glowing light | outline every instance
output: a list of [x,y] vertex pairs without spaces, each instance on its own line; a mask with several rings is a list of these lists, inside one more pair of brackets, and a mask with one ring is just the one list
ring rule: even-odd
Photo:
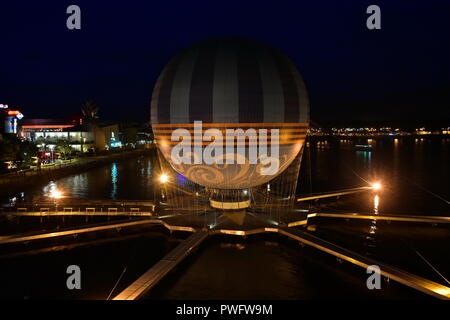
[[53,189],[50,193],[50,197],[55,199],[59,199],[62,198],[63,194],[62,196],[62,192],[56,189]]
[[25,125],[21,127],[24,129],[33,129],[37,128],[38,129],[60,129],[73,127],[76,125]]
[[159,178],[160,182],[163,183],[163,184],[168,182],[169,180],[169,178],[167,174],[161,174],[161,176]]
[[6,113],[10,116],[16,116],[20,114],[20,112],[16,110],[13,110],[9,111]]
[[372,188],[375,190],[381,190],[382,186],[381,183],[377,182],[376,182],[372,184]]

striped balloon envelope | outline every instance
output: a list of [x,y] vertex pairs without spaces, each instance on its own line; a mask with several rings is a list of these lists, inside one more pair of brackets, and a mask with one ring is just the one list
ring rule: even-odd
[[160,151],[175,170],[192,181],[209,188],[226,189],[242,189],[264,184],[283,172],[303,148],[309,121],[309,103],[308,94],[303,80],[294,64],[283,54],[271,47],[256,41],[242,38],[220,38],[197,43],[183,50],[170,61],[160,75],[154,88],[151,103],[151,122],[156,142]]

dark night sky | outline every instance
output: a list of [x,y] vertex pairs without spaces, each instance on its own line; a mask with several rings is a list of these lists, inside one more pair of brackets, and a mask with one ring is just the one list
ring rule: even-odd
[[[301,71],[310,91],[313,120],[319,122],[329,120],[450,120],[450,1],[352,1],[348,0],[332,1],[195,1],[56,1],[44,0],[40,1],[3,1],[0,5],[0,102],[20,108],[28,118],[64,117],[77,113],[83,101],[94,98],[101,107],[101,117],[111,119],[148,119],[151,93],[157,76],[169,59],[180,49],[196,41],[216,36],[244,36],[258,39],[277,47],[291,58]],[[82,13],[82,28],[79,32],[66,29],[66,7],[71,4],[80,5]],[[380,5],[382,13],[382,30],[371,31],[366,28],[366,7],[371,4]]]

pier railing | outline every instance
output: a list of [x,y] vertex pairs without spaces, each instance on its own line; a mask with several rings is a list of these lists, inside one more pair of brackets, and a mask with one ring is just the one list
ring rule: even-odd
[[24,203],[20,203],[12,207],[4,207],[0,208],[0,213],[17,215],[22,216],[40,216],[63,215],[126,215],[145,216],[154,215],[156,211],[156,206],[153,202],[145,201],[130,201],[122,202],[118,201],[114,202],[94,201],[89,201],[85,202],[66,202],[62,203],[54,202]]

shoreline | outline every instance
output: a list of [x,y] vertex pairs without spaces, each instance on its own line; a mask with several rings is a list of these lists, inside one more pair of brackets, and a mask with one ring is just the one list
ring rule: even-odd
[[51,181],[63,178],[70,175],[79,173],[119,160],[136,157],[144,155],[151,155],[154,151],[154,147],[150,147],[152,148],[127,151],[106,155],[78,159],[75,161],[69,163],[59,164],[38,169],[29,170],[7,174],[0,177],[0,196],[4,196],[16,192],[20,191],[19,189],[27,188],[41,184],[45,184]]

